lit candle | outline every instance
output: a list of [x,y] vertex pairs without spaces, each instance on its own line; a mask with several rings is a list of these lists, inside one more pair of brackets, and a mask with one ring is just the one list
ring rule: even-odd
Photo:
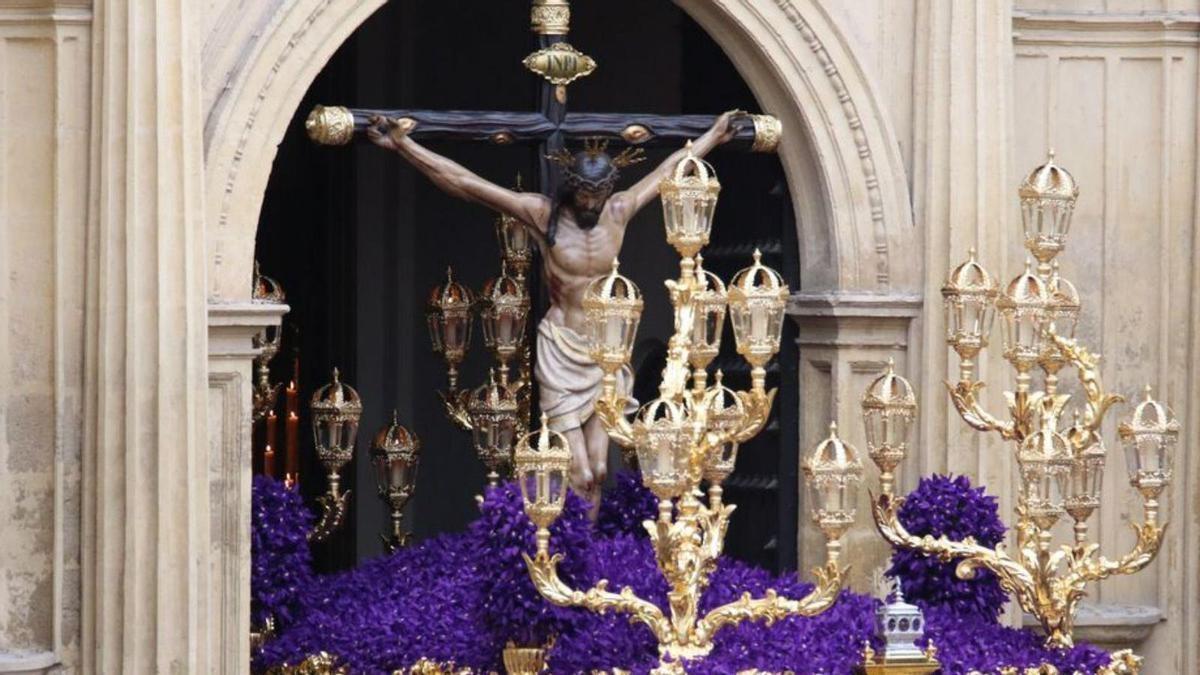
[[285,469],[288,474],[297,475],[299,470],[298,448],[299,428],[299,417],[293,412],[289,412],[287,417],[285,430],[286,444],[286,462]]
[[274,477],[275,467],[275,453],[270,444],[267,444],[263,456],[263,462],[264,474],[268,476]]
[[[266,447],[273,448],[278,447],[277,438],[277,416],[274,410],[268,412],[265,422],[266,432]],[[268,475],[274,475],[269,472],[264,468],[264,473],[268,473]]]

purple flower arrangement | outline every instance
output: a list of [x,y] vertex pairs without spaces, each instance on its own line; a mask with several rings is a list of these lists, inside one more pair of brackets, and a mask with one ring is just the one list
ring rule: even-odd
[[[275,615],[283,630],[254,656],[256,672],[284,662],[295,663],[323,649],[354,673],[390,673],[424,658],[485,672],[502,672],[501,653],[506,644],[538,645],[555,636],[548,663],[552,673],[576,673],[619,668],[646,674],[657,664],[657,645],[649,629],[618,613],[601,614],[549,605],[533,588],[521,554],[534,552],[534,527],[524,515],[519,493],[511,484],[488,490],[479,517],[464,533],[441,536],[364,563],[352,570],[323,577],[312,575],[305,537],[312,521],[295,493],[268,479],[255,479],[253,603],[256,618]],[[964,582],[945,570],[899,554],[891,572],[901,577],[906,594],[925,608],[929,635],[938,646],[944,673],[995,672],[999,666],[1052,663],[1063,672],[1093,673],[1108,657],[1089,645],[1058,652],[1045,650],[1036,634],[998,625],[995,618],[1004,598],[993,579]],[[688,673],[716,675],[754,668],[769,672],[849,674],[860,660],[864,640],[873,639],[875,599],[845,591],[831,608],[815,617],[744,623],[717,632],[714,651],[705,659],[687,664]],[[629,585],[639,596],[666,607],[667,584],[658,570],[642,521],[656,516],[657,505],[636,474],[625,474],[606,495],[595,527],[587,518],[587,503],[572,495],[552,530],[552,551],[565,555],[558,570],[568,584],[581,589],[607,578],[613,590]],[[901,514],[908,528],[953,536],[1002,537],[1004,529],[995,514],[995,501],[962,479],[935,477],[923,481]],[[780,575],[722,558],[701,601],[701,613],[735,599],[745,591],[756,597],[773,587],[784,597],[801,598],[812,588],[792,573]]]

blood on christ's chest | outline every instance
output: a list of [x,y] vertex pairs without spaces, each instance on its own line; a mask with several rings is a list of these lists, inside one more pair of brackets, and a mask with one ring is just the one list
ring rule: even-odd
[[[554,245],[545,253],[548,281],[554,302],[580,295],[590,281],[607,273],[611,268],[613,260],[620,252],[624,229],[602,220],[596,227],[584,230],[569,222],[561,222]],[[576,303],[580,298],[574,297]]]

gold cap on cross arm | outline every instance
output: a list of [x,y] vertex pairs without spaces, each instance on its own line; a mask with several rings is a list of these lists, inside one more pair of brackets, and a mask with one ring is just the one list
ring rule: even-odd
[[754,126],[754,140],[751,148],[753,152],[770,153],[776,152],[783,135],[783,129],[781,121],[772,115],[761,114],[750,116]]
[[310,139],[320,145],[346,145],[352,140],[354,133],[354,116],[348,108],[341,106],[330,106],[316,105],[307,118],[305,124],[306,131]]
[[533,0],[531,11],[531,30],[535,33],[541,35],[567,35],[569,31],[570,19],[570,11],[569,0]]

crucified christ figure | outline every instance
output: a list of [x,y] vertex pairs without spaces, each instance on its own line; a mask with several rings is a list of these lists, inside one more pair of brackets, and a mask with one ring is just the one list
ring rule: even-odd
[[[590,280],[607,273],[620,251],[628,222],[658,195],[659,184],[686,155],[682,148],[627,190],[613,192],[621,169],[639,160],[639,152],[629,149],[612,158],[602,145],[592,143],[574,155],[564,152],[552,158],[564,169],[565,181],[555,197],[506,189],[484,179],[459,164],[420,145],[407,135],[417,124],[410,118],[372,117],[367,133],[371,141],[400,155],[450,195],[514,217],[528,228],[542,252],[544,277],[550,293],[550,308],[538,327],[535,374],[540,386],[540,407],[549,419],[549,427],[566,435],[572,451],[571,482],[576,491],[596,501],[607,472],[608,436],[593,408],[601,387],[602,371],[589,357],[584,332],[583,294]],[[692,152],[700,157],[734,137],[733,119],[746,113],[732,110],[724,114],[692,146]],[[633,375],[627,366],[618,376],[618,391],[627,398],[627,412],[633,412],[637,403],[630,397]]]

